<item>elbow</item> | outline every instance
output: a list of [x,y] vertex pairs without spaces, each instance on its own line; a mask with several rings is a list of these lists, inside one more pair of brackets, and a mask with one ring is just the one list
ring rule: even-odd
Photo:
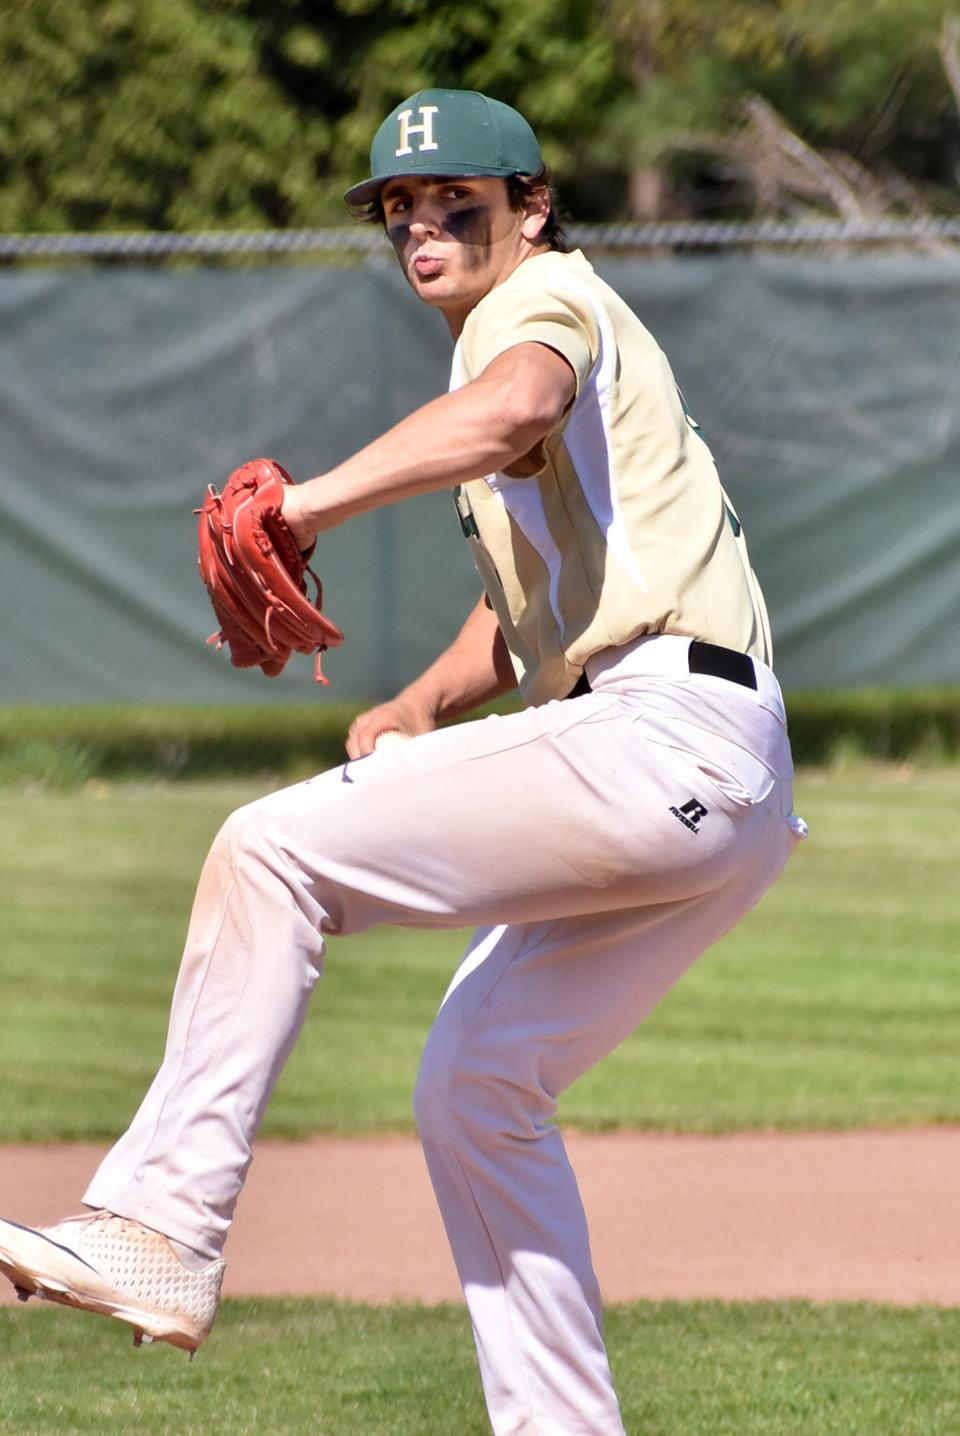
[[518,453],[523,453],[549,435],[561,422],[567,407],[566,400],[553,391],[520,384],[505,384],[499,397],[498,414],[504,429],[506,443]]
[[496,451],[497,467],[504,468],[514,460],[530,453],[558,428],[576,397],[576,379],[573,369],[563,357],[543,345],[529,343],[518,345],[496,358],[473,383]]

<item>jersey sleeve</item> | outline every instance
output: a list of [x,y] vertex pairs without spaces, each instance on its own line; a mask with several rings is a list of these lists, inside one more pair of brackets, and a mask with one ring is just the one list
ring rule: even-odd
[[529,342],[541,343],[555,350],[568,362],[575,375],[578,395],[593,368],[599,349],[599,332],[595,314],[588,299],[550,287],[512,284],[508,282],[491,292],[471,315],[463,337],[462,353],[467,379],[475,378],[498,356],[517,345]]

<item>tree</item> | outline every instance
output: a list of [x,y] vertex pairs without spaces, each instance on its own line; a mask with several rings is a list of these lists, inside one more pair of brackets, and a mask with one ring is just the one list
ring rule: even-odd
[[960,64],[944,18],[960,24],[960,0],[769,0],[477,0],[468,6],[453,0],[34,0],[0,10],[0,50],[6,82],[0,94],[0,227],[6,230],[180,229],[305,226],[343,222],[342,191],[366,171],[368,144],[378,121],[406,94],[437,84],[484,89],[521,108],[535,126],[569,212],[578,219],[797,212],[809,208],[956,209],[960,168]]
[[[655,171],[676,187],[671,206],[702,214],[711,208],[768,213],[831,200],[829,187],[792,192],[788,175],[798,173],[798,151],[805,146],[810,159],[822,149],[838,156],[837,179],[844,168],[867,189],[907,206],[956,207],[959,113],[942,65],[944,12],[960,14],[959,0],[876,0],[868,7],[856,0],[729,0],[722,6],[706,6],[698,0],[601,0],[609,29],[617,38],[621,64],[630,76],[630,93],[612,108],[609,138],[636,173]],[[657,193],[648,180],[642,194]]]

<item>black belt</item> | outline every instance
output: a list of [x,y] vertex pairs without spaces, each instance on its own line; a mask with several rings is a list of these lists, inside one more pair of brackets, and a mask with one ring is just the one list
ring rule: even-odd
[[[757,679],[752,659],[741,652],[694,639],[690,643],[688,653],[689,672],[725,679],[753,690],[757,690]],[[572,697],[582,696],[592,691],[586,672],[583,672],[574,688],[567,696]]]

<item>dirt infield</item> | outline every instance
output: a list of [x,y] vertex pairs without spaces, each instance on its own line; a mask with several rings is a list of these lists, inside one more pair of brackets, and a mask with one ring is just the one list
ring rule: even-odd
[[[956,1216],[960,1179],[960,1128],[800,1135],[758,1134],[715,1137],[638,1134],[570,1135],[567,1142],[590,1218],[595,1260],[606,1299],[719,1297],[728,1300],[769,1298],[861,1299],[903,1304],[960,1305],[960,1231]],[[228,1248],[227,1294],[326,1294],[372,1302],[459,1300],[459,1290],[418,1147],[410,1138],[313,1139],[304,1144],[260,1143]],[[0,1212],[16,1220],[42,1224],[74,1211],[100,1149],[70,1146],[0,1148]],[[12,1289],[2,1282],[0,1302],[12,1300]]]

